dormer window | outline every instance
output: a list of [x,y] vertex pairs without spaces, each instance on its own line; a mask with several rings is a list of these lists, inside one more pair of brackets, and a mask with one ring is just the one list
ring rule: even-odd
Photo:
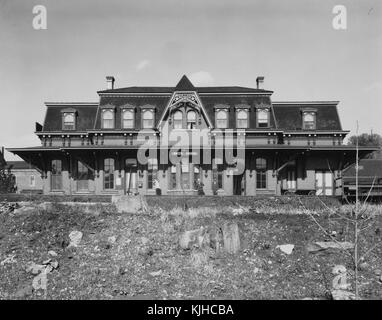
[[64,112],[63,115],[63,130],[75,130],[75,112]]
[[270,118],[269,113],[269,109],[258,109],[257,112],[257,127],[262,128],[270,127],[269,126]]
[[173,123],[174,129],[182,129],[183,127],[183,113],[180,111],[176,111],[173,115]]
[[248,111],[245,109],[239,109],[237,112],[237,128],[248,128]]
[[216,128],[223,129],[229,128],[228,127],[228,114],[226,110],[218,110],[216,113]]
[[114,120],[114,110],[112,109],[104,109],[102,113],[102,128],[105,129],[113,129],[115,121]]
[[125,129],[133,129],[134,127],[134,109],[123,109],[122,112],[122,128]]
[[316,113],[312,111],[304,111],[303,114],[303,129],[308,130],[315,130],[316,128]]
[[195,129],[196,127],[196,112],[194,111],[189,111],[187,114],[187,129]]
[[154,127],[154,114],[152,110],[145,110],[143,111],[142,120],[142,127],[145,129],[150,129]]

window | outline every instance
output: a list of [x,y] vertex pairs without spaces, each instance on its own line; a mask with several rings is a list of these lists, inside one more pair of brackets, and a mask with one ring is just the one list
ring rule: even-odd
[[148,159],[148,189],[154,189],[155,185],[154,180],[158,179],[157,178],[158,163],[157,159],[150,159],[152,158]]
[[181,186],[183,190],[187,190],[190,189],[190,176],[189,163],[187,162],[181,164]]
[[154,118],[153,111],[147,110],[143,112],[143,120],[142,125],[144,129],[148,129],[153,128],[154,124]]
[[71,112],[72,113],[66,113],[66,111],[63,115],[63,130],[75,130],[75,114]]
[[266,159],[262,158],[257,158],[256,161],[256,188],[259,189],[266,189],[267,185],[266,177],[267,167],[267,163]]
[[258,110],[257,111],[257,126],[260,127],[269,127],[269,110],[267,109],[260,109]]
[[173,115],[173,119],[174,129],[182,129],[183,127],[183,115],[181,111],[176,111]]
[[228,127],[228,119],[227,112],[228,111],[220,110],[216,113],[216,127],[219,128],[224,129]]
[[248,112],[245,110],[239,110],[237,113],[237,128],[247,128],[248,126]]
[[214,160],[213,158],[212,170],[213,168],[213,188],[215,191],[219,189],[223,189],[223,175],[224,169],[223,164],[219,164],[217,163],[222,163],[222,159],[219,159],[215,158]]
[[122,115],[122,128],[125,129],[130,129],[134,128],[134,110],[132,110],[124,109]]
[[89,167],[85,166],[83,162],[79,161],[77,163],[77,190],[81,191],[84,190],[88,191],[88,189],[89,169],[87,168]]
[[30,187],[35,187],[35,177],[36,176],[32,175],[30,177]]
[[176,189],[176,172],[177,170],[175,165],[173,165],[172,167],[171,165],[170,172],[170,190],[172,190]]
[[114,127],[114,114],[113,110],[105,110],[103,111],[102,128],[107,129],[113,129]]
[[194,111],[189,111],[187,114],[187,129],[194,129],[196,126],[196,112]]
[[62,190],[62,164],[61,160],[52,160],[51,165],[51,189],[54,190]]
[[316,117],[314,112],[304,112],[303,115],[303,129],[310,130],[315,130],[316,128]]
[[113,158],[106,158],[108,159],[104,159],[104,189],[114,189],[114,177],[115,163]]
[[198,190],[198,189],[202,182],[201,179],[201,173],[200,166],[196,164],[194,166],[194,189]]

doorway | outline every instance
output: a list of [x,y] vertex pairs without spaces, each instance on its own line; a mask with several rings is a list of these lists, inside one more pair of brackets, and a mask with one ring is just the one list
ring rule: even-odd
[[127,158],[125,162],[125,186],[126,194],[137,194],[138,192],[137,165],[137,160],[133,158]]
[[316,195],[322,195],[329,196],[333,195],[333,175],[330,171],[326,171],[322,170],[323,171],[316,171],[315,175],[316,183]]
[[233,178],[233,194],[236,195],[245,195],[245,181],[244,174],[239,174],[241,175],[234,175]]

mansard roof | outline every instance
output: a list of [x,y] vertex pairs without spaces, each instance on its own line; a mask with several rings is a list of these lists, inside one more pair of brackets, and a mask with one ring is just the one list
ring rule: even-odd
[[87,104],[83,103],[46,103],[47,108],[44,122],[42,131],[49,132],[62,131],[62,112],[68,108],[76,110],[77,114],[76,119],[76,131],[83,132],[94,127],[94,121],[97,113],[98,103],[91,103]]
[[316,130],[335,131],[341,131],[342,128],[337,109],[338,101],[311,101],[307,102],[301,101],[302,102],[295,101],[293,102],[273,102],[272,104],[279,128],[285,130],[296,131],[302,130],[302,111],[308,108],[311,110],[316,110]]
[[175,87],[161,86],[135,86],[104,90],[98,91],[99,95],[108,94],[145,94],[143,93],[152,94],[171,94],[175,91],[195,91],[200,94],[234,94],[241,93],[264,94],[271,94],[274,92],[268,90],[251,88],[238,86],[213,86],[209,87],[203,86],[199,87],[195,87],[191,82],[186,75],[183,75],[179,82]]
[[134,129],[139,130],[141,126],[141,108],[150,107],[155,110],[155,126],[158,124],[170,102],[171,98],[176,91],[192,91],[196,93],[213,125],[215,124],[215,109],[222,106],[228,110],[229,128],[235,128],[236,117],[235,110],[239,107],[247,107],[249,111],[249,130],[256,130],[256,109],[260,107],[268,107],[270,111],[270,129],[275,129],[287,131],[302,131],[302,110],[308,108],[317,112],[316,125],[316,131],[342,131],[341,125],[337,109],[338,101],[272,102],[271,91],[237,86],[195,87],[187,77],[183,76],[175,87],[131,87],[99,91],[100,98],[99,103],[47,103],[47,110],[42,132],[60,132],[62,128],[62,111],[70,108],[76,111],[76,129],[69,132],[84,132],[88,130],[101,129],[101,107],[114,107],[116,111],[115,116],[115,130],[121,129],[121,108],[127,106],[135,108],[135,125]]

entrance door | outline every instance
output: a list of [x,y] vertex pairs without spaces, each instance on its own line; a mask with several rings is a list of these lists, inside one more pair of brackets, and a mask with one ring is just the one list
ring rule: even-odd
[[245,195],[245,181],[244,174],[240,174],[242,175],[234,175],[233,178],[233,194],[236,195]]
[[77,190],[80,191],[85,191],[85,192],[89,190],[89,169],[80,161],[78,161],[77,164]]
[[294,169],[291,169],[287,171],[287,189],[290,191],[295,191],[296,189],[296,174]]
[[137,187],[138,183],[137,174],[137,163],[136,159],[126,159],[125,166],[125,176],[126,190],[126,194],[136,194],[138,189]]
[[316,195],[324,195],[329,196],[333,195],[333,176],[331,172],[329,171],[316,171]]

